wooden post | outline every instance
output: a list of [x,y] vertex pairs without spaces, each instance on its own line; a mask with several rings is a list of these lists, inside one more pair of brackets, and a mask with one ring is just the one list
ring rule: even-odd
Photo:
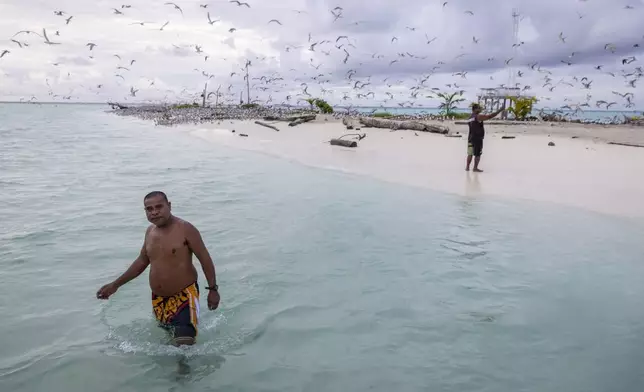
[[207,94],[207,90],[208,82],[206,82],[204,86],[204,88],[202,96],[202,107],[204,107],[206,106]]
[[245,75],[247,87],[247,103],[250,104],[251,102],[250,94],[250,90],[249,75],[248,68],[251,63],[249,60],[247,60],[246,65],[246,75]]
[[216,91],[216,100],[215,107],[219,106],[218,105],[218,102],[220,93],[219,93],[221,86],[222,85],[219,85]]

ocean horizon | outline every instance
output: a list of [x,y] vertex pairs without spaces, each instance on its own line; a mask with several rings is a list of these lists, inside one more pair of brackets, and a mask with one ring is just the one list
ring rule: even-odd
[[[644,116],[644,110],[585,110],[575,111],[556,108],[540,107],[536,106],[530,115],[536,116],[542,110],[547,113],[557,113],[568,118],[573,119],[589,121],[610,121],[615,119],[622,120],[624,116],[631,117],[640,117]],[[441,115],[442,109],[435,107],[412,107],[414,108],[402,107],[368,106],[350,106],[338,105],[334,107],[337,112],[338,109],[347,110],[356,110],[361,113],[380,112],[387,112],[396,115]],[[86,105],[109,106],[108,102],[29,102],[7,101],[0,101],[0,104],[11,104],[68,105]],[[170,103],[134,103],[130,105],[138,106],[164,104]],[[459,108],[453,110],[458,113],[469,113],[469,108]],[[304,105],[291,105],[292,108],[301,108],[305,109],[310,106]]]
[[[642,344],[644,340],[643,286],[644,220],[600,213],[564,205],[503,197],[453,194],[373,178],[210,142],[199,136],[199,126],[163,127],[138,119],[113,115],[94,105],[0,105],[0,198],[0,239],[1,313],[7,316],[0,327],[3,354],[0,360],[0,383],[3,391],[364,391],[533,391],[638,392],[644,383]],[[95,299],[96,290],[123,272],[138,254],[147,225],[141,200],[151,189],[167,192],[175,214],[198,226],[215,263],[222,300],[219,310],[209,312],[202,302],[197,345],[186,348],[168,347],[153,320],[146,272],[105,301]],[[206,285],[197,260],[200,285]]]

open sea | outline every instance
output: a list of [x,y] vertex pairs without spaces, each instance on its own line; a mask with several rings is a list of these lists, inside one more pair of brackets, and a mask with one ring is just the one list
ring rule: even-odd
[[[642,392],[644,383],[644,225],[642,221],[549,204],[487,197],[461,197],[298,164],[268,155],[211,144],[187,132],[105,113],[105,106],[0,104],[0,364],[0,391],[120,391],[337,391]],[[153,321],[146,273],[122,288],[108,302],[95,299],[95,290],[124,271],[137,255],[147,223],[141,202],[145,192],[158,189],[168,192],[175,214],[198,226],[215,261],[222,299],[220,310],[208,311],[203,301],[197,346],[179,349],[162,344],[163,334]]]

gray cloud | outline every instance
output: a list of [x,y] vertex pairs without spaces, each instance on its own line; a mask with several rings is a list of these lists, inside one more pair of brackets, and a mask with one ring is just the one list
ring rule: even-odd
[[[434,90],[465,90],[467,99],[474,99],[479,88],[511,84],[510,72],[521,89],[526,86],[546,104],[557,107],[574,99],[584,102],[589,92],[596,99],[613,100],[612,91],[631,91],[637,95],[633,102],[644,108],[644,100],[629,82],[639,77],[644,39],[639,25],[644,17],[644,1],[633,0],[631,7],[624,1],[544,0],[540,2],[492,0],[484,2],[449,0],[444,8],[441,1],[407,0],[399,4],[388,0],[338,2],[325,0],[286,0],[278,3],[250,0],[251,9],[222,1],[179,1],[183,15],[172,7],[140,0],[89,2],[61,0],[51,9],[44,9],[40,1],[28,0],[4,5],[0,29],[0,48],[12,51],[0,60],[0,81],[4,100],[33,94],[44,100],[56,96],[72,95],[73,100],[135,99],[127,95],[131,86],[140,89],[136,99],[154,101],[165,99],[194,99],[207,80],[212,89],[221,88],[232,103],[246,87],[241,70],[249,59],[253,99],[293,103],[305,97],[304,86],[309,94],[322,95],[335,104],[374,106],[385,105],[435,105]],[[61,45],[45,45],[40,37],[22,34],[19,38],[30,45],[21,49],[9,40],[18,30],[29,29],[39,32],[46,27],[51,39],[56,30]],[[512,35],[514,9],[520,14],[518,47]],[[359,91],[352,88],[356,80],[371,83]],[[579,79],[585,76],[594,82],[585,90]],[[98,46],[90,53],[85,43],[94,42]],[[629,55],[637,58],[629,64],[621,64]],[[55,16],[53,10],[65,10],[66,16]],[[208,24],[206,12],[218,23]],[[68,25],[64,22],[68,14],[74,16]],[[204,53],[196,53],[195,46],[200,45]],[[131,4],[131,8],[121,8],[122,2]],[[267,22],[277,18],[283,25]],[[111,7],[124,13],[116,16]],[[371,92],[368,98],[357,96]],[[198,6],[209,2],[207,9]],[[314,52],[308,49],[315,42]],[[126,80],[113,76],[118,73]]]

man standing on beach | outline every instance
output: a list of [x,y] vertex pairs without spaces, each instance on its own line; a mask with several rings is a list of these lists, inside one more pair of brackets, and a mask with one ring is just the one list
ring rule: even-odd
[[491,119],[495,117],[503,111],[505,110],[505,103],[499,110],[487,115],[481,114],[482,109],[480,105],[475,102],[472,106],[472,113],[468,121],[469,128],[468,139],[468,150],[466,166],[466,171],[469,171],[473,156],[474,158],[474,163],[473,172],[481,172],[484,171],[478,168],[482,152],[485,133],[483,121]]
[[195,344],[199,312],[199,287],[197,282],[198,274],[192,262],[193,252],[200,262],[208,284],[208,294],[207,301],[209,310],[213,310],[218,307],[220,299],[213,262],[197,228],[188,222],[172,215],[171,204],[168,200],[166,194],[160,191],[154,191],[144,196],[144,206],[147,219],[152,224],[147,228],[143,245],[137,258],[121,276],[100,288],[96,294],[97,298],[106,300],[122,286],[140,275],[150,265],[149,283],[152,291],[152,308],[159,325],[172,333],[174,346]]

